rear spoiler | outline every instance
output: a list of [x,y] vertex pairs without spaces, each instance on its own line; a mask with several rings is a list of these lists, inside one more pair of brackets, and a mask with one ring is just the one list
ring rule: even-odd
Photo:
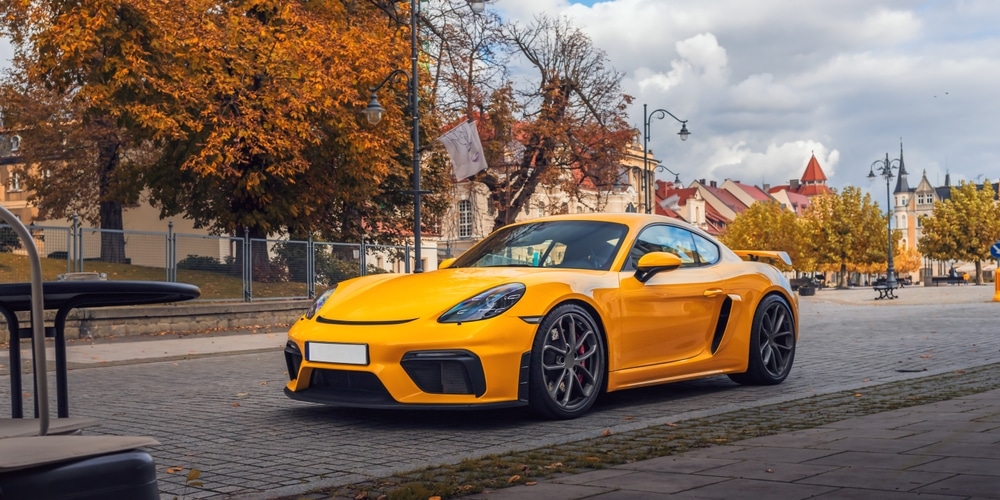
[[750,250],[733,250],[737,255],[746,260],[754,261],[758,261],[762,258],[776,260],[783,262],[785,265],[792,266],[792,261],[786,252],[782,251]]

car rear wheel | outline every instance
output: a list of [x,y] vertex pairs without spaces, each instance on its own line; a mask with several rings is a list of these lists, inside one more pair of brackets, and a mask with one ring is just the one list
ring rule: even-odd
[[753,385],[772,385],[781,383],[789,374],[794,359],[795,341],[794,319],[786,300],[779,296],[772,295],[765,298],[758,307],[751,330],[748,370],[744,373],[728,375],[732,380],[740,384]]
[[534,411],[546,418],[559,419],[569,419],[579,417],[588,411],[604,388],[606,372],[606,352],[603,338],[598,326],[588,311],[578,305],[568,304],[555,308],[541,323],[532,348],[529,381],[529,404]]

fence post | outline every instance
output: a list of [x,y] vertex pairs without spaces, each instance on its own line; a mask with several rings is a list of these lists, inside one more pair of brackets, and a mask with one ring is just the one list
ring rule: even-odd
[[75,272],[77,273],[83,271],[83,229],[80,225],[80,216],[75,213],[73,215],[73,239],[73,251],[70,252],[72,260],[72,270],[69,272]]
[[307,294],[309,299],[315,299],[315,277],[314,246],[312,233],[310,233],[307,240],[306,257],[306,274]]
[[173,265],[175,260],[172,253],[176,250],[172,248],[173,230],[173,225],[172,221],[168,221],[168,229],[165,241],[165,257],[166,281],[171,282],[176,282],[176,271]]
[[243,269],[244,301],[247,302],[252,302],[252,267],[251,262],[253,258],[249,233],[249,228],[245,228],[243,242],[243,253],[244,257],[243,262]]
[[411,273],[410,256],[410,247],[408,243],[404,245],[404,273]]
[[361,234],[361,246],[358,250],[358,262],[361,267],[361,276],[367,276],[368,267],[365,263],[365,256],[368,252],[368,245],[365,241],[365,235]]

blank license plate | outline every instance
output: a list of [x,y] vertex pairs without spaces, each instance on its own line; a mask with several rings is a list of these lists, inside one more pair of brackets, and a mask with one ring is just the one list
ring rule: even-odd
[[306,356],[308,361],[357,365],[366,365],[369,363],[368,359],[367,344],[321,343],[323,342],[308,342],[306,346]]

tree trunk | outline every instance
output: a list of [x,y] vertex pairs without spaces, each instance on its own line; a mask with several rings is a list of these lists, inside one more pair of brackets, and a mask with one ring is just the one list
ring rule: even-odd
[[98,141],[99,204],[99,213],[101,233],[101,260],[110,263],[127,263],[124,234],[120,232],[123,228],[122,205],[120,201],[112,198],[112,185],[115,172],[119,164],[120,158],[121,143],[116,135],[110,133]]

